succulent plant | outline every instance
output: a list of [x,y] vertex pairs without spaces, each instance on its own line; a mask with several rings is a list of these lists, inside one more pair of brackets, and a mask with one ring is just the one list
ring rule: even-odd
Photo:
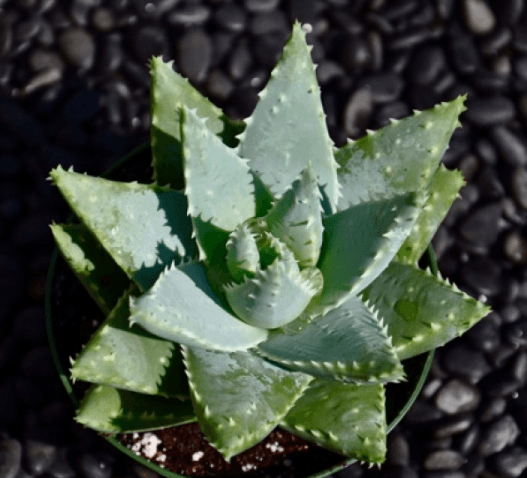
[[154,175],[150,184],[116,182],[56,167],[49,174],[81,223],[50,226],[61,253],[107,317],[72,363],[71,378],[91,382],[75,420],[98,431],[113,433],[152,430],[197,421],[206,438],[227,460],[263,440],[277,425],[335,452],[372,463],[384,462],[386,449],[385,383],[404,380],[403,360],[435,348],[466,331],[489,312],[489,308],[416,264],[464,183],[460,171],[448,171],[440,162],[464,108],[464,96],[400,120],[336,149],[329,137],[315,72],[304,33],[298,21],[251,117],[241,123],[230,120],[160,58],[151,59],[151,145]]

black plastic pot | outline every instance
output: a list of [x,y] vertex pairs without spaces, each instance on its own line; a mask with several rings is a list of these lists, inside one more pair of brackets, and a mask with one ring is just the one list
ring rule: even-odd
[[[88,388],[88,384],[80,382],[73,385],[67,372],[70,366],[69,357],[75,357],[97,328],[104,318],[101,312],[64,261],[57,248],[54,250],[48,273],[45,308],[48,339],[54,361],[61,380],[76,408],[84,391]],[[433,351],[403,362],[408,381],[400,384],[388,384],[386,406],[387,411],[388,431],[392,430],[406,414],[417,398],[428,375],[434,355]],[[112,165],[102,176],[110,179],[129,182],[134,180],[145,183],[151,182],[152,174],[150,148],[148,143],[144,143]],[[304,469],[308,466],[310,471],[306,476],[313,478],[323,478],[356,462],[313,445],[308,454],[298,457]],[[123,453],[145,466],[163,476],[170,478],[184,478],[183,476],[163,468],[157,464],[137,455],[118,440],[116,436],[107,436],[101,433],[100,435]],[[422,260],[431,266],[432,272],[437,273],[437,263],[433,249],[429,245],[428,252]],[[291,474],[294,468],[289,464],[288,470]],[[75,222],[73,214],[68,222]],[[295,478],[300,478],[299,474],[294,474]],[[243,476],[255,476],[248,473]]]

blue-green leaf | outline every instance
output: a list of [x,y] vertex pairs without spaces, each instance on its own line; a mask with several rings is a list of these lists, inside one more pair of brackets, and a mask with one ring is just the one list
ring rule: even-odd
[[340,194],[337,178],[337,164],[333,156],[333,144],[329,136],[314,67],[305,37],[305,33],[297,21],[278,63],[272,72],[270,80],[260,95],[260,99],[251,117],[246,120],[247,128],[240,136],[239,155],[249,159],[249,166],[269,189],[275,198],[279,199],[310,161],[319,184],[324,186],[334,212]]
[[396,381],[403,378],[404,371],[385,328],[375,312],[357,297],[352,296],[345,302],[322,317],[314,320],[298,334],[288,335],[282,331],[272,332],[268,340],[259,344],[255,352],[272,361],[289,369],[301,371],[318,377],[352,383],[381,382]]
[[258,443],[274,429],[301,395],[313,377],[300,373],[285,371],[249,353],[243,352],[229,353],[210,351],[196,347],[184,347],[183,352],[191,393],[191,397],[200,427],[208,440],[227,460]]
[[155,394],[167,397],[176,397],[183,399],[188,396],[188,386],[185,375],[181,354],[177,344],[152,335],[139,327],[130,327],[128,321],[130,313],[128,303],[130,295],[126,292],[107,318],[92,336],[87,344],[76,358],[71,369],[71,378],[82,380],[147,394]]
[[467,95],[463,95],[447,103],[441,103],[426,111],[415,111],[413,116],[399,120],[395,120],[389,125],[375,132],[371,131],[365,136],[355,141],[351,141],[334,153],[339,166],[338,179],[342,187],[342,194],[338,203],[338,211],[344,210],[352,205],[400,195],[412,191],[424,191],[437,168],[455,128],[461,125],[458,119],[460,114],[466,109],[463,103]]
[[319,258],[323,234],[321,196],[310,162],[307,168],[302,171],[299,179],[294,181],[290,189],[288,189],[282,197],[265,217],[270,232],[276,237],[286,244],[295,255],[300,267],[315,267]]
[[52,224],[50,227],[56,243],[65,260],[91,296],[106,315],[114,308],[119,298],[128,287],[130,282],[126,275],[83,224],[66,224],[62,225]]
[[323,223],[325,229],[320,259],[317,266],[322,272],[324,279],[324,287],[320,295],[316,295],[303,313],[310,317],[317,317],[338,306],[350,296],[358,294],[377,277],[393,258],[410,232],[419,212],[418,199],[413,192],[390,199],[353,206],[346,210],[324,218]]
[[131,312],[130,324],[136,323],[153,334],[178,343],[218,350],[228,351],[245,350],[266,339],[267,331],[250,326],[233,316],[223,308],[221,302],[215,295],[208,282],[205,267],[198,263],[187,263],[178,267],[169,267],[161,275],[150,291],[138,298],[131,298],[130,308]]
[[295,434],[326,448],[351,458],[379,464],[384,462],[386,453],[386,439],[387,431],[385,413],[385,396],[383,384],[366,385],[346,384],[327,380],[317,379],[312,381],[307,389],[288,413],[282,422],[282,426]]
[[116,389],[105,385],[93,385],[86,393],[77,411],[75,418],[77,422],[96,430],[107,433],[124,433],[146,431],[176,426],[197,421],[190,400],[182,401],[175,398],[168,398],[150,395],[146,395],[129,391]]
[[425,271],[411,265],[393,262],[389,266],[363,293],[363,298],[370,301],[384,318],[398,355],[401,360],[423,353],[443,345],[450,340],[462,334],[490,312],[489,307],[467,295],[446,281],[431,274],[429,270]]
[[188,214],[193,217],[200,217],[202,221],[211,221],[213,225],[229,232],[235,229],[237,225],[250,218],[255,216],[255,208],[254,187],[247,162],[238,157],[234,150],[228,147],[205,126],[205,122],[189,109],[181,108],[185,185],[185,192],[189,205]]
[[128,276],[133,279],[145,290],[149,288],[166,265],[184,258],[192,258],[196,253],[196,246],[191,237],[192,229],[190,218],[186,215],[187,201],[182,193],[155,185],[119,182],[63,170],[60,165],[49,174],[74,212]]

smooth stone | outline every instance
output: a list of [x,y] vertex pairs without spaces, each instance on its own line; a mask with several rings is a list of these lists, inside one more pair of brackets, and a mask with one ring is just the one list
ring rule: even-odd
[[492,11],[484,0],[462,0],[461,7],[462,5],[463,18],[468,29],[475,35],[484,35],[492,31],[496,24],[496,20]]
[[427,425],[431,422],[435,422],[443,417],[443,413],[432,405],[426,402],[420,401],[416,401],[410,409],[404,418],[404,420],[411,424],[416,425]]
[[274,10],[272,11],[266,12],[253,15],[252,19],[250,20],[249,29],[253,35],[262,35],[273,34],[277,32],[285,33],[289,34],[289,27],[286,15],[280,10]]
[[24,456],[23,460],[25,468],[31,473],[36,474],[42,474],[49,468],[55,459],[57,451],[56,446],[48,443],[44,443],[37,440],[28,439],[24,443]]
[[231,54],[226,66],[229,74],[234,80],[240,80],[246,76],[250,69],[253,63],[253,57],[250,50],[248,39],[243,38],[239,41]]
[[519,230],[513,230],[506,235],[503,242],[503,251],[506,258],[514,264],[524,264],[527,260],[527,239],[523,236]]
[[64,68],[64,64],[60,57],[54,52],[49,52],[45,50],[41,49],[34,49],[29,55],[29,63],[32,70],[36,72],[39,72],[43,70],[51,70],[49,69],[61,70]]
[[213,49],[210,37],[201,29],[193,29],[187,31],[178,42],[176,50],[177,63],[183,75],[191,81],[199,83],[205,80],[210,66]]
[[497,455],[493,461],[493,466],[500,475],[509,478],[515,478],[520,476],[527,467],[527,451],[521,447],[515,447],[504,451],[503,451]]
[[247,20],[245,12],[241,7],[233,3],[229,3],[221,6],[215,11],[213,16],[216,23],[221,27],[227,30],[237,33],[243,31],[246,27]]
[[369,44],[366,38],[361,35],[355,35],[351,36],[348,36],[342,45],[340,57],[341,63],[349,72],[354,73],[361,71],[369,67],[372,61],[372,52]]
[[211,11],[209,7],[197,4],[198,5],[189,5],[175,10],[168,15],[168,22],[175,25],[194,26],[200,26],[207,22],[211,15]]
[[281,55],[285,41],[274,33],[267,34],[258,36],[254,41],[252,47],[252,51],[258,61],[264,66],[271,68],[275,66]]
[[494,168],[488,166],[484,166],[479,173],[477,177],[476,182],[478,188],[481,192],[483,198],[494,200],[500,199],[505,196],[505,189],[503,184],[500,178],[496,174]]
[[15,33],[15,42],[23,42],[31,40],[37,35],[41,27],[41,24],[36,17],[31,17],[21,22],[16,26]]
[[491,352],[500,346],[500,335],[499,326],[488,317],[480,321],[465,333],[464,338],[469,342],[471,346],[484,352]]
[[94,39],[90,33],[81,27],[73,27],[61,33],[58,38],[58,46],[65,59],[73,66],[83,69],[88,69],[92,67],[94,62],[96,50]]
[[517,380],[523,387],[527,381],[527,352],[521,350],[513,359],[510,364],[510,373],[512,377]]
[[345,75],[345,71],[343,67],[338,63],[329,59],[325,59],[320,62],[316,70],[317,78],[320,85],[324,85],[336,79],[343,78]]
[[140,28],[132,34],[132,40],[133,50],[137,59],[143,63],[149,62],[152,56],[162,56],[168,53],[169,45],[165,31],[160,25],[151,26],[147,25]]
[[511,181],[511,193],[513,198],[517,203],[521,207],[527,211],[527,168],[519,167],[514,170]]
[[0,475],[3,478],[16,478],[21,469],[22,450],[22,446],[19,441],[14,438],[5,438],[0,441]]
[[409,466],[410,460],[410,448],[408,442],[405,437],[401,434],[392,433],[388,435],[387,448],[386,463],[393,465],[398,465],[402,467],[406,467]]
[[499,294],[502,289],[502,273],[499,264],[494,260],[485,256],[475,259],[471,259],[466,263],[461,265],[460,272],[460,278],[462,282],[473,290],[479,295],[486,296],[494,296]]
[[490,136],[496,145],[499,151],[501,152],[503,160],[510,164],[515,166],[526,165],[527,163],[527,146],[525,140],[515,132],[505,126],[495,126],[490,131]]
[[506,47],[510,42],[512,38],[512,33],[509,29],[504,27],[500,27],[490,34],[486,36],[484,40],[480,44],[480,51],[485,55],[495,55],[496,52]]
[[0,19],[0,58],[7,57],[11,50],[13,43],[13,31],[11,23],[6,19]]
[[476,447],[479,442],[480,434],[480,426],[476,423],[469,428],[465,431],[457,435],[454,439],[453,447],[458,451],[464,456],[468,456],[472,454]]
[[508,26],[517,23],[521,16],[525,4],[524,0],[502,0],[500,3],[500,8],[496,13],[500,22],[503,24]]
[[498,155],[496,149],[491,141],[483,137],[479,137],[475,142],[474,151],[482,161],[491,166],[496,164],[498,160]]
[[425,456],[423,461],[423,465],[426,470],[454,470],[458,468],[465,462],[465,458],[460,453],[453,450],[438,450],[432,452]]
[[394,119],[400,119],[406,117],[411,116],[411,111],[406,102],[402,101],[396,101],[389,103],[385,104],[379,108],[375,111],[374,116],[376,126],[381,127],[389,125]]
[[399,0],[397,1],[387,2],[378,10],[378,14],[384,18],[391,21],[396,20],[409,15],[419,7],[419,3],[414,0]]
[[441,34],[441,30],[434,30],[429,26],[426,27],[416,28],[406,31],[403,33],[392,35],[386,45],[386,49],[392,51],[410,49],[435,37]]
[[446,65],[446,61],[443,50],[436,46],[427,45],[416,50],[418,51],[414,53],[410,62],[409,69],[409,79],[414,83],[420,85],[427,85],[433,82]]
[[486,126],[505,123],[513,119],[516,113],[513,102],[508,98],[499,96],[491,97],[472,97],[467,98],[467,110],[464,115],[465,119],[479,126]]
[[[503,210],[503,206],[500,201],[479,207],[471,212],[464,222],[460,225],[459,230],[460,235],[467,240],[475,244],[483,246],[489,246],[495,242],[500,232],[499,223]],[[485,234],[480,233],[485,230]]]
[[109,478],[112,476],[114,460],[108,455],[104,453],[93,453],[83,452],[77,462],[79,468],[82,474],[87,478]]
[[312,25],[316,21],[317,15],[317,0],[290,0],[289,3],[288,13],[291,20],[297,20],[304,24],[308,24]]
[[469,348],[462,342],[451,343],[447,348],[442,351],[441,362],[445,370],[456,376],[467,379],[470,383],[474,384],[492,370],[483,353]]
[[435,438],[442,439],[446,439],[465,431],[472,426],[474,419],[473,415],[468,413],[463,413],[456,415],[448,416],[433,426],[432,434]]
[[422,478],[466,478],[466,476],[463,472],[459,471],[441,470],[434,470],[436,471],[431,471],[425,472],[422,476]]
[[91,21],[94,28],[102,32],[107,32],[112,30],[114,26],[115,21],[113,13],[111,9],[104,7],[98,7],[93,12]]
[[370,88],[364,87],[355,90],[346,103],[344,110],[343,120],[345,132],[352,138],[358,138],[369,123],[373,108],[373,102]]
[[106,40],[102,45],[97,60],[97,68],[103,72],[112,73],[118,70],[122,64],[124,56],[122,45],[122,36],[118,33],[113,33],[106,36]]
[[54,461],[48,469],[47,472],[53,478],[74,478],[77,476],[74,470],[70,464],[68,458],[68,447],[62,447],[57,450],[56,457]]
[[438,408],[450,415],[452,415],[467,411],[475,410],[479,404],[481,398],[479,389],[458,379],[453,379],[444,384],[435,397],[435,403]]
[[375,104],[380,103],[388,103],[398,99],[404,86],[404,82],[400,75],[395,73],[387,72],[385,73],[380,73],[363,77],[357,84],[357,88],[365,87],[369,87],[371,91],[372,102]]
[[234,84],[230,78],[220,69],[214,69],[208,76],[207,80],[206,87],[211,96],[221,101],[225,101],[231,94],[235,88]]
[[480,60],[478,51],[471,36],[463,33],[451,36],[449,40],[449,47],[451,55],[450,58],[455,68],[460,74],[465,75],[476,72],[480,65]]
[[280,2],[280,0],[243,0],[243,2],[245,9],[251,12],[258,13],[263,12],[267,12],[276,9]]
[[483,430],[480,443],[478,448],[478,452],[485,457],[501,451],[508,446],[512,445],[521,432],[518,426],[511,415],[506,415],[491,424]]

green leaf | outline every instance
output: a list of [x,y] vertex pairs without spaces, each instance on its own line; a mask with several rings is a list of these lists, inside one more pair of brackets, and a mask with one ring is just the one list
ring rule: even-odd
[[450,340],[462,334],[490,312],[489,307],[467,295],[443,279],[433,276],[429,270],[424,271],[411,265],[392,262],[389,266],[363,293],[363,299],[372,302],[386,322],[389,335],[393,337],[393,342],[400,360],[412,357],[443,345]]
[[71,369],[71,376],[74,380],[78,379],[147,394],[155,394],[167,397],[177,397],[182,399],[188,396],[188,387],[180,350],[176,344],[152,335],[137,327],[130,328],[128,321],[130,313],[128,303],[130,294],[126,292],[106,319],[97,330],[75,360]]
[[385,413],[385,399],[384,386],[380,384],[368,385],[345,384],[316,378],[309,386],[285,417],[281,424],[292,433],[326,448],[354,459],[379,464],[384,462],[386,453],[386,439],[387,431]]
[[186,108],[182,108],[182,127],[185,183],[186,181],[185,194],[189,202],[188,214],[193,217],[200,217],[202,221],[210,221],[213,225],[230,232],[239,224],[255,215],[255,208],[254,187],[247,162],[238,157],[232,148],[228,147],[205,126],[205,122],[194,113]]
[[91,296],[106,315],[112,310],[131,281],[83,224],[52,224],[50,227],[56,243],[65,260]]
[[255,238],[245,222],[237,226],[234,231],[232,231],[226,244],[227,253],[226,256],[227,266],[233,279],[238,283],[243,281],[244,276],[253,277],[260,268],[259,260],[260,258],[258,249]]
[[458,195],[460,189],[465,183],[461,171],[457,170],[448,170],[441,164],[433,175],[428,188],[428,198],[425,205],[421,211],[414,227],[397,254],[397,261],[404,262],[410,264],[415,264],[420,258],[426,250],[439,226],[448,212],[454,201]]
[[413,192],[390,199],[353,206],[346,210],[323,218],[324,232],[323,244],[318,267],[324,276],[324,287],[320,295],[316,295],[303,313],[310,317],[317,317],[338,306],[350,296],[358,294],[377,277],[393,258],[410,232],[419,211],[417,205],[420,200]]
[[251,117],[246,120],[247,128],[240,136],[239,155],[249,159],[249,166],[269,189],[275,198],[279,199],[310,161],[319,184],[323,185],[334,212],[340,194],[337,178],[337,164],[333,157],[333,144],[328,133],[314,66],[311,58],[310,51],[305,39],[305,33],[297,21],[293,27],[292,35],[284,48],[281,58],[271,74],[271,78],[260,95],[260,99]]
[[307,168],[302,171],[299,179],[294,181],[290,189],[289,188],[265,218],[269,231],[276,237],[286,244],[295,255],[300,267],[315,267],[319,258],[323,234],[321,196],[310,162]]
[[63,170],[60,165],[49,174],[74,212],[128,276],[133,279],[145,290],[149,288],[166,265],[184,258],[193,258],[196,252],[196,246],[191,237],[192,229],[190,218],[186,215],[187,201],[183,193],[153,185],[119,182]]
[[237,316],[247,323],[260,328],[269,329],[280,327],[298,317],[308,304],[313,296],[322,290],[322,275],[319,270],[313,267],[300,270],[293,254],[285,245],[268,233],[267,234],[278,252],[278,256],[264,271],[259,265],[254,277],[246,276],[241,284],[234,282],[223,285],[228,303]]
[[267,332],[247,324],[228,313],[215,295],[208,282],[205,267],[198,263],[186,263],[177,268],[173,266],[166,269],[161,275],[150,291],[138,298],[131,298],[130,311],[131,309],[130,324],[136,323],[153,334],[178,343],[224,351],[246,350],[267,338]]
[[150,63],[151,82],[150,97],[150,105],[151,127],[150,131],[154,173],[154,180],[161,185],[169,184],[171,188],[177,190],[182,188],[182,163],[180,117],[177,108],[182,105],[197,109],[197,114],[206,120],[207,127],[215,134],[219,134],[223,131],[226,120],[221,110],[214,105],[189,83],[187,79],[183,78],[172,69],[173,61],[166,63],[159,57],[153,57]]
[[415,111],[412,116],[399,120],[395,120],[389,125],[375,132],[371,131],[365,136],[355,141],[351,141],[334,153],[339,166],[338,179],[342,187],[342,195],[338,203],[338,211],[344,210],[353,205],[395,196],[412,191],[424,191],[437,167],[448,145],[454,129],[461,125],[458,119],[460,114],[466,109],[463,103],[467,95],[463,95],[449,102],[439,104],[426,111]]
[[184,347],[183,352],[195,412],[201,429],[211,444],[229,461],[231,457],[255,445],[271,432],[287,413],[313,378],[308,375],[286,371],[272,365],[250,353],[242,352],[229,353],[209,351],[196,347]]
[[289,369],[301,371],[318,377],[352,383],[397,381],[403,378],[404,372],[385,327],[373,311],[357,297],[352,296],[345,302],[322,317],[314,320],[302,332],[290,336],[281,331],[277,331],[271,334],[268,340],[259,344],[255,352],[272,361]]
[[107,433],[124,433],[146,431],[176,426],[197,421],[190,400],[181,401],[176,398],[166,398],[158,396],[148,395],[117,389],[103,385],[93,385],[86,393],[77,411],[75,418],[77,422],[96,430]]

